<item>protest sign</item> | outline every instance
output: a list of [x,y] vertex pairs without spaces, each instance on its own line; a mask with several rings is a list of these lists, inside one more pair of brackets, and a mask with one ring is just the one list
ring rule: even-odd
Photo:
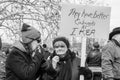
[[109,31],[110,19],[110,9],[111,11],[110,7],[106,7],[92,6],[83,5],[69,4],[62,4],[61,17],[60,29],[59,34],[61,35],[68,36],[66,37],[71,36],[81,36],[81,37],[86,35],[88,37],[94,37],[98,39],[101,39],[108,40]]

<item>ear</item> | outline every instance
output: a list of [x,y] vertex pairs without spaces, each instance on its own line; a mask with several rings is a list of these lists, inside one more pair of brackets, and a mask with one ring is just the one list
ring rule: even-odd
[[31,26],[25,23],[24,22],[22,28],[21,32],[28,31],[28,28]]

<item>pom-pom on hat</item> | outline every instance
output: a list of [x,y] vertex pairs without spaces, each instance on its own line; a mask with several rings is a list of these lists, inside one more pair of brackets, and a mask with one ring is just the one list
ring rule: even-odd
[[70,46],[70,44],[67,38],[63,37],[58,37],[54,39],[53,42],[53,46],[54,48],[54,44],[58,41],[63,41],[66,45],[68,49]]
[[21,30],[22,36],[22,42],[26,44],[27,44],[33,41],[34,40],[36,40],[40,38],[41,36],[40,32],[33,27],[25,23],[24,23]]

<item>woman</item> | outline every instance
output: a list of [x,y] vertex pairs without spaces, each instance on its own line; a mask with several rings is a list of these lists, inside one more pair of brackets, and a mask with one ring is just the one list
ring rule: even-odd
[[[57,74],[52,77],[47,76],[47,79],[44,80],[79,80],[79,75],[80,77],[79,72],[80,72],[79,70],[80,58],[76,57],[74,52],[71,52],[69,48],[70,48],[70,44],[68,40],[64,37],[59,37],[53,40],[53,45],[54,51],[51,57],[50,58],[52,62],[53,66],[57,72]],[[87,78],[88,77],[84,78],[87,79]]]

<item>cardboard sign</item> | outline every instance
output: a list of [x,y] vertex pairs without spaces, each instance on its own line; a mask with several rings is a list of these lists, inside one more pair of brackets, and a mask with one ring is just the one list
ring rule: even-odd
[[109,7],[88,6],[84,5],[68,4],[62,4],[61,18],[60,29],[59,34],[63,36],[63,35],[67,37],[70,36],[81,36],[81,37],[86,35],[88,37],[95,37],[93,38],[108,40],[109,31],[110,19],[110,14],[111,8]]

